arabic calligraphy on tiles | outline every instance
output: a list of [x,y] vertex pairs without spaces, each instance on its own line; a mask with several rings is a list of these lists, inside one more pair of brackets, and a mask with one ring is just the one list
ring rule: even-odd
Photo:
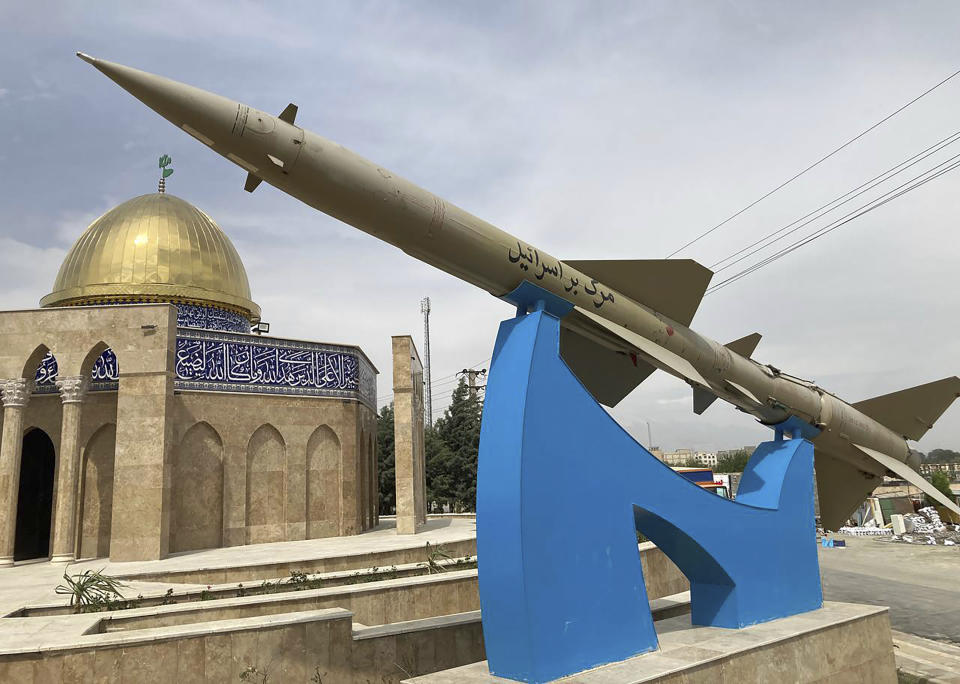
[[273,345],[202,339],[177,338],[175,374],[178,380],[254,385],[285,388],[302,388],[356,391],[360,390],[358,358],[353,354],[323,350],[297,349]]
[[248,320],[239,314],[212,307],[182,304],[177,304],[177,327],[185,327],[245,333],[250,333],[250,324]]
[[587,295],[593,298],[593,306],[599,310],[607,301],[614,303],[615,297],[614,292],[604,292],[596,279],[590,279],[582,283],[577,276],[568,271],[565,277],[563,262],[541,256],[538,250],[517,241],[515,253],[512,247],[508,250],[508,259],[510,263],[517,264],[521,271],[532,274],[537,280],[543,280],[547,275],[557,279],[566,292],[576,296],[581,289]]
[[[108,389],[115,389],[115,384],[119,377],[119,372],[117,358],[111,349],[106,349],[96,361],[91,372],[91,390]],[[40,392],[56,390],[55,384],[58,374],[58,364],[52,353],[48,352],[39,365],[35,377],[35,389]]]

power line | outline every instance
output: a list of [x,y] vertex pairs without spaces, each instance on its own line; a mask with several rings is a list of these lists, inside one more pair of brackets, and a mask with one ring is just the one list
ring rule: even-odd
[[718,224],[706,231],[668,255],[667,258],[671,258],[680,252],[718,229],[805,174],[875,129],[930,93],[960,74],[960,70],[958,70],[911,100],[818,160],[765,194],[747,205]]
[[[438,380],[443,380],[450,378],[447,382],[443,382],[433,381],[432,385],[434,388],[440,385],[449,384],[459,380],[458,375],[463,371],[458,371],[447,376],[444,376]],[[394,396],[392,391],[390,393],[376,397],[378,404],[390,399]],[[470,368],[475,368],[486,364],[492,360],[492,357],[467,367]],[[436,394],[431,396],[436,397]]]
[[[889,180],[960,139],[960,130],[874,177],[857,187],[797,219],[766,235],[734,253],[712,264],[710,268],[716,273],[721,272],[794,233],[798,230],[844,205],[861,195]],[[763,242],[767,243],[738,258],[733,259]],[[731,261],[719,269],[715,268],[726,261]],[[786,229],[796,225],[793,229],[783,233]],[[821,210],[831,207],[825,211]]]
[[[868,213],[937,178],[960,166],[960,155],[954,156],[873,200],[863,205],[859,208],[773,254],[721,282],[707,290],[706,294],[711,294],[778,260],[784,256]],[[914,183],[919,179],[945,164],[949,165],[933,174]]]

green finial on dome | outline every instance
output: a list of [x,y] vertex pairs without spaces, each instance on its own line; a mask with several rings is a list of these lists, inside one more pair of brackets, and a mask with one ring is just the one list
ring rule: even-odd
[[158,193],[165,193],[165,180],[174,173],[174,168],[168,168],[172,162],[172,158],[168,155],[165,154],[160,156],[159,161],[159,167],[161,170],[161,177],[158,184]]

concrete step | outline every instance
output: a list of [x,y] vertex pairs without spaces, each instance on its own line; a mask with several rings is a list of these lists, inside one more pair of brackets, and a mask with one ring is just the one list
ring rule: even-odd
[[960,647],[949,643],[925,639],[914,635],[892,630],[897,667],[900,671],[931,683],[960,684]]

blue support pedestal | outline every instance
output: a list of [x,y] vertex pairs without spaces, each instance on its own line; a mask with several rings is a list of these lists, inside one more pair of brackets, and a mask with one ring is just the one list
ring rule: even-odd
[[655,649],[657,642],[646,593],[636,539],[637,529],[661,548],[690,580],[693,623],[734,628],[819,608],[822,603],[813,514],[813,447],[805,438],[767,442],[758,446],[741,481],[737,501],[726,500],[693,484],[656,459],[625,432],[592,397],[559,357],[559,318],[567,312],[562,301],[541,296],[532,307],[519,300],[519,313],[535,308],[535,312],[501,323],[487,386],[479,455],[477,518],[480,599],[488,663],[492,674],[521,681],[542,682]]

